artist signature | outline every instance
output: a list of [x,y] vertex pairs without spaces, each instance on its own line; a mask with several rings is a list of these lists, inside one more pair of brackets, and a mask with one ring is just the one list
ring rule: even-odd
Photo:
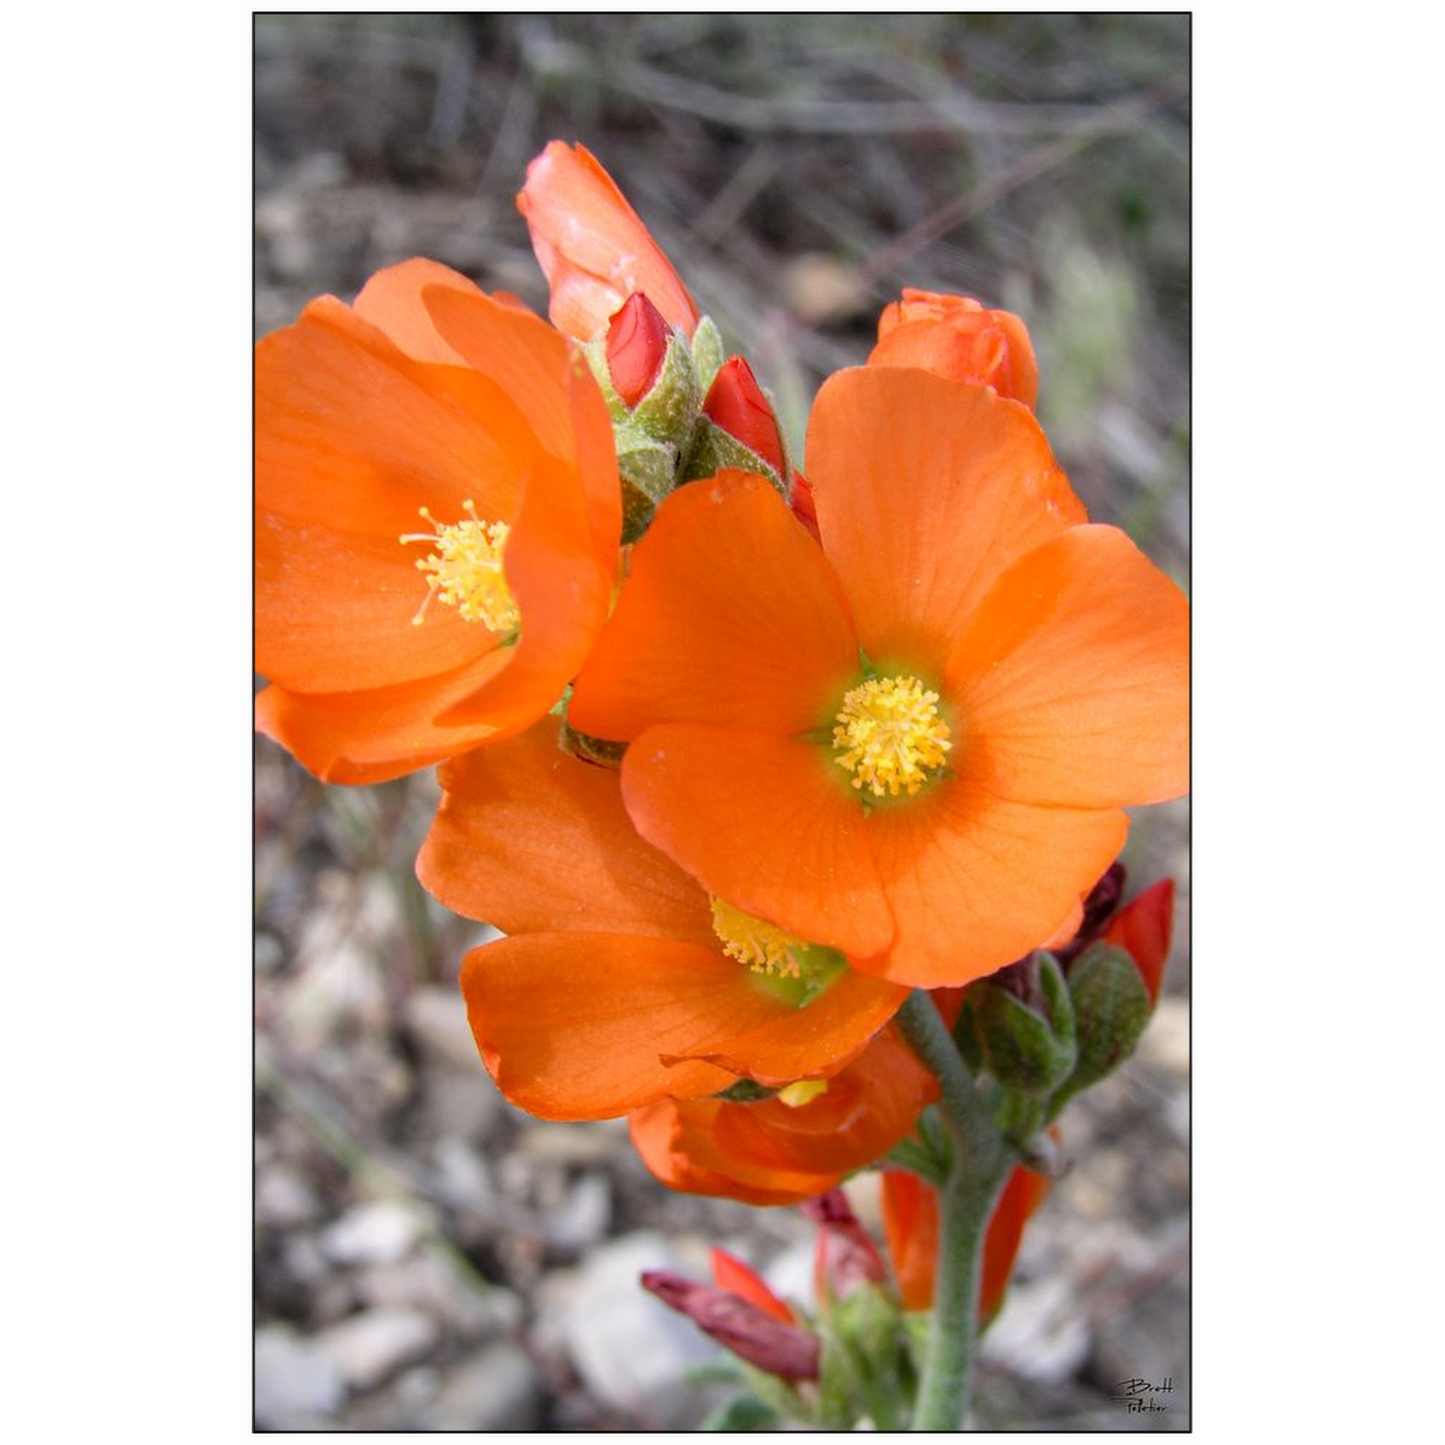
[[1166,1413],[1169,1406],[1155,1397],[1174,1393],[1173,1377],[1165,1377],[1160,1383],[1154,1383],[1142,1378],[1135,1378],[1119,1382],[1115,1386],[1111,1400],[1124,1404],[1129,1413]]

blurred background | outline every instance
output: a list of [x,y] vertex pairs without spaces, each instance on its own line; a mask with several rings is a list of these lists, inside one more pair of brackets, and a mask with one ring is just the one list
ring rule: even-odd
[[[583,142],[608,168],[734,349],[748,355],[800,450],[810,400],[824,375],[867,357],[880,308],[906,285],[969,294],[1023,316],[1040,355],[1040,420],[1093,518],[1119,525],[1187,589],[1189,385],[1189,21],[1187,14],[933,16],[257,16],[255,24],[255,334],[281,327],[323,291],[349,300],[376,268],[416,254],[435,258],[546,313],[546,288],[513,202],[529,161],[550,138]],[[546,1125],[510,1109],[478,1063],[455,982],[461,956],[485,931],[438,908],[416,885],[411,865],[437,799],[429,774],[370,789],[322,788],[269,741],[256,741],[256,1422],[261,1429],[688,1429],[724,1397],[684,1378],[715,1349],[636,1285],[642,1268],[670,1267],[703,1278],[714,1242],[759,1265],[783,1293],[809,1300],[810,1230],[794,1213],[671,1194],[645,1174],[620,1124]],[[1067,1172],[1029,1228],[1007,1307],[986,1338],[974,1412],[982,1429],[1188,1429],[1188,813],[1181,802],[1140,814],[1126,854],[1132,892],[1169,873],[1181,886],[1175,945],[1160,1006],[1137,1055],[1065,1114]],[[1109,1398],[1120,1380],[1173,1380],[1166,1414],[1130,1414]],[[856,1209],[877,1223],[874,1180],[849,1183]]]

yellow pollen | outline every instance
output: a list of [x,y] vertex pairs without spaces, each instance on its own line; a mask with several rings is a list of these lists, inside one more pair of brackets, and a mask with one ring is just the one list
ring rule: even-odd
[[813,1080],[798,1080],[778,1090],[776,1097],[785,1105],[791,1108],[802,1107],[828,1091],[828,1082],[825,1078]]
[[713,929],[727,955],[747,965],[755,972],[793,978],[803,977],[803,954],[808,946],[804,940],[741,910],[719,898],[711,898]]
[[870,678],[846,693],[832,733],[837,765],[853,774],[852,785],[857,790],[867,788],[876,799],[906,791],[911,796],[942,767],[951,745],[949,727],[938,712],[939,695],[910,676]]
[[415,564],[428,578],[428,592],[411,622],[419,627],[433,597],[439,595],[442,602],[456,607],[463,619],[482,622],[493,633],[507,633],[516,627],[521,617],[504,574],[502,558],[510,527],[504,522],[484,522],[478,516],[472,499],[462,503],[467,519],[446,527],[435,520],[427,507],[420,508],[420,516],[434,528],[433,532],[401,535],[401,544],[424,542],[435,550]]

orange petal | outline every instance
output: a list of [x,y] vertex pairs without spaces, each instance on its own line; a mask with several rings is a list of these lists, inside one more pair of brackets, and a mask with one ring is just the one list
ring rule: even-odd
[[709,893],[808,940],[838,948],[850,956],[879,953],[892,940],[893,924],[865,834],[863,809],[828,771],[829,759],[812,742],[694,725],[649,728],[628,750],[622,768],[623,797],[641,835],[701,881]]
[[668,1065],[661,1058],[691,1053],[738,1015],[779,1009],[778,1000],[764,997],[741,966],[718,951],[675,940],[582,933],[516,935],[469,952],[460,977],[473,1033],[485,1062],[503,1093],[517,1106],[548,1120],[615,1117],[667,1096],[711,1095],[731,1085],[734,1075],[695,1059]]
[[447,762],[438,774],[445,794],[417,860],[417,874],[426,889],[454,912],[490,922],[505,932],[582,931],[669,937],[716,946],[707,896],[696,882],[638,835],[622,804],[618,773],[580,761],[558,748],[556,720],[545,719],[521,737]]
[[1104,941],[1123,947],[1134,960],[1144,980],[1152,1002],[1157,1002],[1171,943],[1175,887],[1173,879],[1163,879],[1140,894],[1116,913],[1103,934]]
[[819,1078],[834,1074],[867,1047],[871,1038],[890,1020],[908,993],[905,988],[850,971],[833,982],[824,992],[803,1007],[757,1014],[758,1022],[753,1026],[741,1008],[726,1020],[719,1010],[716,1033],[702,1046],[687,1053],[774,1088],[805,1078]]
[[272,682],[300,691],[327,692],[383,687],[450,671],[488,651],[493,641],[485,629],[446,607],[429,608],[424,627],[412,621],[427,594],[427,583],[414,564],[427,549],[399,545],[396,536],[362,536],[313,521],[301,525],[258,509],[254,533],[256,666]]
[[830,1184],[876,1160],[911,1132],[922,1109],[938,1094],[936,1081],[892,1028],[875,1038],[863,1055],[830,1081],[828,1091],[797,1108],[775,1098],[751,1105],[729,1104],[719,1112],[711,1132],[711,1152],[698,1158],[746,1182],[760,1182],[760,1171],[803,1170],[832,1178]]
[[1019,1166],[1012,1171],[991,1217],[985,1238],[981,1267],[979,1314],[981,1323],[986,1323],[1002,1305],[1024,1230],[1029,1219],[1047,1196],[1052,1183],[1045,1177]]
[[794,1204],[830,1187],[811,1176],[793,1176],[784,1184],[769,1188],[747,1186],[718,1171],[707,1169],[695,1163],[680,1147],[685,1138],[693,1137],[694,1125],[684,1123],[681,1112],[685,1107],[691,1119],[702,1115],[703,1127],[721,1106],[716,1100],[679,1101],[668,1098],[629,1115],[629,1131],[639,1155],[650,1172],[666,1186],[679,1191],[715,1197],[725,1197],[760,1206]]
[[1114,527],[1077,527],[1030,553],[1000,578],[976,612],[949,659],[947,684],[961,712],[960,748],[969,755],[969,774],[1003,796],[1036,803],[1089,807],[1150,803],[1187,791],[1189,618],[1184,594]]
[[301,527],[313,522],[382,539],[427,529],[418,519],[418,508],[426,504],[444,524],[461,518],[463,501],[471,498],[487,519],[510,518],[521,478],[538,447],[520,411],[492,380],[475,372],[411,361],[374,328],[329,296],[309,304],[296,323],[263,339],[255,350],[256,500],[258,508]]
[[438,330],[421,297],[425,287],[440,286],[468,295],[485,296],[474,282],[450,268],[429,259],[414,258],[380,270],[369,279],[353,304],[354,312],[386,334],[395,346],[412,359],[452,365],[463,364],[463,358]]
[[630,295],[641,290],[670,323],[691,336],[699,318],[693,300],[643,223],[599,161],[583,147],[552,141],[528,167],[526,185],[516,201],[528,224],[537,256],[552,289],[550,318],[560,330],[581,341],[591,341]]
[[882,1215],[888,1251],[904,1308],[909,1311],[929,1310],[933,1302],[938,1239],[938,1204],[936,1191],[919,1177],[904,1171],[887,1169],[882,1172]]
[[985,389],[969,388],[924,372],[884,367],[841,371],[825,382],[812,412],[807,441],[808,470],[824,550],[838,573],[867,653],[878,663],[917,666],[936,674],[973,609],[997,577],[1018,557],[1086,517],[1028,409]]
[[256,697],[256,728],[282,745],[323,782],[358,784],[386,781],[457,754],[503,734],[494,722],[483,720],[465,725],[444,726],[435,719],[438,709],[475,691],[495,671],[506,664],[506,651],[490,652],[452,673],[395,686],[348,693],[297,693],[278,686],[267,687]]
[[877,808],[868,821],[868,837],[898,929],[886,957],[854,960],[856,968],[902,983],[929,988],[965,984],[1019,958],[1049,936],[1119,852],[1127,832],[1127,818],[1121,812],[1034,807],[1001,799],[970,783],[965,774],[904,805]]
[[710,480],[692,483],[667,498],[633,555],[631,571],[619,604],[576,685],[568,719],[589,735],[630,740],[653,723],[688,722],[794,735],[817,727],[836,709],[836,700],[857,670],[857,644],[834,580],[820,552],[771,485],[747,473],[727,471]]
[[443,285],[424,290],[425,309],[443,339],[471,366],[493,378],[519,408],[544,449],[578,469],[599,559],[610,568],[615,558],[621,529],[621,494],[616,467],[611,422],[602,394],[584,359],[554,331],[528,312]]

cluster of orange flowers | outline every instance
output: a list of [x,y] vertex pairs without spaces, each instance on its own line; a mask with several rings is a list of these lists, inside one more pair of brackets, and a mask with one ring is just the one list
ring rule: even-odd
[[[376,274],[350,306],[325,296],[257,347],[256,546],[258,725],[323,780],[369,784],[439,763],[444,796],[417,870],[436,898],[508,935],[467,955],[461,981],[480,1055],[509,1100],[547,1119],[626,1116],[649,1168],[670,1186],[768,1204],[812,1198],[910,1134],[937,1085],[889,1023],[911,987],[953,991],[1080,929],[1083,901],[1124,844],[1127,806],[1174,798],[1187,786],[1187,607],[1181,592],[1114,527],[1090,525],[1033,414],[1038,369],[1022,323],[967,299],[909,292],[884,311],[869,364],[833,375],[820,390],[808,425],[805,480],[746,361],[723,357],[717,334],[611,179],[587,151],[553,142],[531,167],[520,201],[551,288],[550,323],[431,261],[411,260]],[[1163,967],[1157,895],[1146,928],[1126,909],[1112,925],[1144,971]],[[919,1251],[895,1251],[913,1299],[927,1294]],[[923,1221],[928,1202],[892,1184],[893,1213]],[[739,1080],[772,1094],[741,1103]]]

